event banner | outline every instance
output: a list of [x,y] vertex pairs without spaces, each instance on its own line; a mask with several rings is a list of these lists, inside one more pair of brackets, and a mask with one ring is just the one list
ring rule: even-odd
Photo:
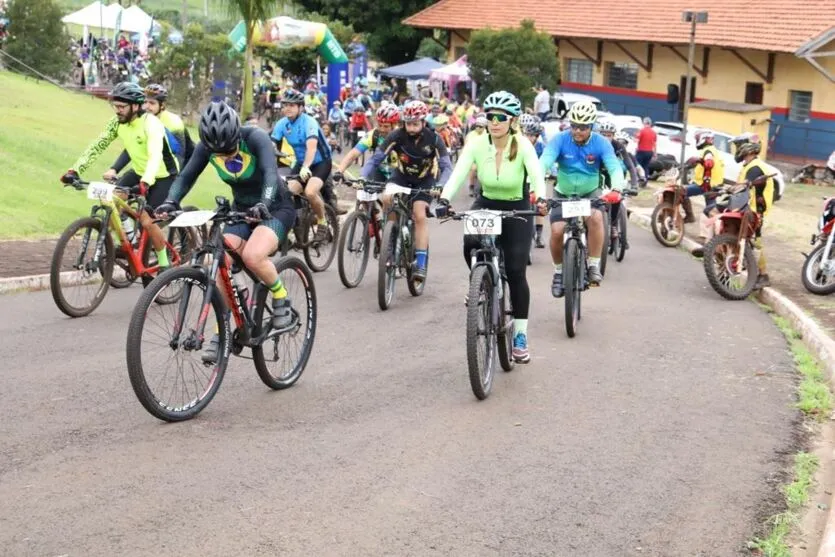
[[[282,48],[304,47],[317,49],[318,53],[329,63],[346,63],[348,59],[343,49],[325,24],[298,20],[284,16],[267,20],[256,25],[253,38],[255,44],[274,44]],[[244,22],[240,21],[228,36],[234,49],[242,53],[246,47],[246,32]]]

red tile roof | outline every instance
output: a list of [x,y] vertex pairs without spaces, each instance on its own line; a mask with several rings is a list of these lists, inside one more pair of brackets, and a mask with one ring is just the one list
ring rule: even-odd
[[574,0],[442,0],[404,20],[405,24],[417,27],[448,29],[467,29],[516,27],[524,19],[533,19],[538,29],[559,37],[683,44],[689,41],[689,24],[681,22],[681,12],[685,10],[709,10],[709,23],[698,25],[696,37],[698,44],[731,48],[743,48],[779,52],[794,52],[808,41],[835,27],[835,0],[724,0],[708,7],[692,0],[601,0],[579,3]]

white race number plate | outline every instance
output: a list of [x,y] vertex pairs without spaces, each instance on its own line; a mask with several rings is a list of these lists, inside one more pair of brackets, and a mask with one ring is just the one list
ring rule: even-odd
[[591,215],[591,207],[590,200],[586,199],[581,200],[562,202],[562,217],[564,218],[583,217]]
[[88,186],[87,190],[88,198],[94,200],[112,201],[113,197],[113,193],[115,190],[116,186],[112,184],[97,182],[91,182]]
[[363,190],[359,190],[357,193],[357,198],[359,201],[368,202],[378,200],[379,194],[375,192],[367,192]]
[[210,210],[200,210],[196,211],[188,211],[181,214],[168,224],[169,227],[193,227],[200,226],[211,220],[216,213]]
[[396,185],[391,183],[386,185],[384,193],[388,195],[400,194],[404,194],[408,195],[412,193],[412,191],[410,188]]
[[500,235],[502,231],[502,219],[499,212],[487,210],[469,213],[465,220],[465,234],[472,235]]

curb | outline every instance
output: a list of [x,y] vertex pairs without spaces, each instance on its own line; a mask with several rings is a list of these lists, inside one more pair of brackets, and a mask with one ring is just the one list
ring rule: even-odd
[[[791,325],[801,334],[801,339],[806,346],[820,361],[828,375],[830,390],[835,384],[835,341],[811,318],[798,306],[779,291],[771,287],[766,287],[759,292],[758,299],[778,315],[790,321]],[[829,513],[824,533],[819,546],[817,557],[832,557],[835,553],[835,497],[834,493],[830,498],[829,505]],[[632,222],[650,231],[650,217],[644,214],[639,214],[633,210],[629,218]],[[689,251],[701,245],[685,236],[679,248]]]
[[[27,291],[37,291],[50,289],[50,274],[40,274],[38,275],[32,275],[16,277],[0,278],[0,295],[9,294]],[[338,204],[338,208],[349,212],[344,215],[337,215],[340,225],[344,222],[345,218],[354,208],[355,204],[353,201],[339,200]],[[72,285],[78,280],[74,278],[75,272],[65,272],[61,274],[61,286],[67,286]]]

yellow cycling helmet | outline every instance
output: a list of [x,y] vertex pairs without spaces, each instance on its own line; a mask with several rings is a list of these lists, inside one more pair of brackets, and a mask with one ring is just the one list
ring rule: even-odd
[[596,106],[590,101],[580,101],[573,104],[570,109],[568,116],[570,123],[590,125],[595,123],[598,115]]
[[447,116],[443,115],[438,115],[440,116],[436,116],[433,120],[433,124],[436,126],[441,126],[446,125],[449,123],[449,119]]

